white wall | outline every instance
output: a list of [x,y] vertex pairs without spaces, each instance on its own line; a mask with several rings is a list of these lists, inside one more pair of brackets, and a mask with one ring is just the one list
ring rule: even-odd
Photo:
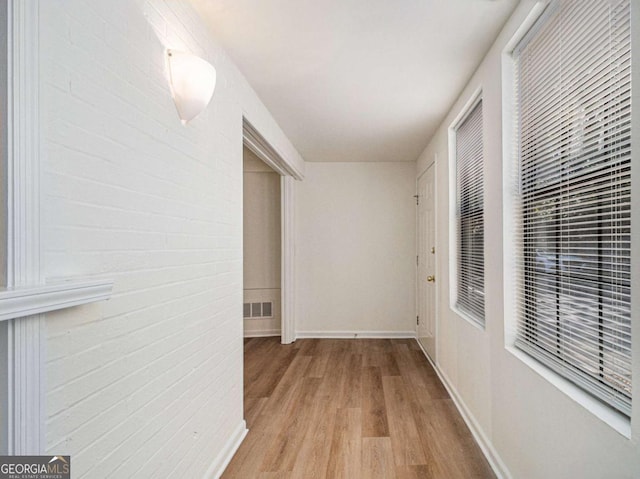
[[[548,381],[505,348],[505,329],[513,319],[504,315],[504,289],[510,286],[503,280],[503,250],[502,119],[502,52],[536,2],[523,0],[417,162],[417,175],[421,173],[437,154],[437,251],[442,251],[440,258],[447,258],[449,253],[449,201],[448,128],[475,92],[482,87],[484,119],[485,203],[486,330],[482,331],[459,316],[449,306],[449,261],[439,261],[438,299],[440,306],[437,322],[437,365],[491,451],[505,476],[530,479],[579,478],[640,478],[640,408],[634,405],[631,426],[632,439],[628,439]],[[640,342],[640,310],[635,299],[640,297],[640,283],[634,280],[633,333],[634,353],[633,368],[635,404],[639,395],[640,362],[638,353]],[[634,56],[635,74],[638,70],[636,59],[639,53],[640,14],[637,2],[632,2],[634,10],[633,28],[636,41]],[[635,115],[634,145],[638,146],[638,126],[640,115]],[[634,233],[633,251],[640,251],[639,235]],[[633,224],[640,224],[640,208],[635,208]],[[634,83],[635,99],[638,97],[638,82]],[[634,204],[640,204],[636,187]],[[634,257],[636,280],[638,259]]]
[[415,207],[415,163],[307,163],[305,181],[297,183],[296,200],[297,307],[296,312],[298,337],[357,332],[391,332],[398,333],[415,331]]
[[244,260],[243,265],[244,303],[265,302],[273,302],[272,318],[244,319],[244,337],[280,335],[281,327],[281,213],[280,176],[245,146],[243,152],[243,252]]
[[[181,0],[40,1],[41,97],[43,128],[42,175],[42,236],[44,269],[47,279],[66,275],[115,278],[113,297],[108,302],[47,315],[47,453],[72,455],[74,477],[203,477],[208,469],[214,473],[226,450],[243,433],[242,320],[242,119],[243,113],[288,162],[303,168],[305,164],[223,50],[217,46],[190,6]],[[212,62],[218,71],[218,83],[209,109],[185,127],[179,122],[166,79],[164,52],[167,47],[194,52]]]

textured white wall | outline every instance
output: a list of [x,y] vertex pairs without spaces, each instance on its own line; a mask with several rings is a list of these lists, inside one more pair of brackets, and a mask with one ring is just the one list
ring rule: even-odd
[[[503,212],[502,153],[502,52],[536,2],[527,0],[521,3],[419,159],[417,165],[418,176],[437,155],[437,251],[441,252],[437,271],[440,309],[437,320],[437,363],[486,439],[513,478],[541,479],[578,477],[583,478],[640,478],[640,408],[634,406],[631,424],[632,439],[626,438],[537,373],[505,349],[504,331],[512,319],[504,314],[504,289],[510,287],[503,279],[503,240]],[[483,90],[485,186],[486,331],[482,331],[459,316],[449,306],[449,201],[448,129],[468,101],[479,88]],[[634,372],[635,393],[639,393],[640,362],[636,353],[640,344],[640,319],[637,300],[633,316]],[[637,2],[632,2],[634,14],[634,33],[638,33],[640,13]],[[639,284],[635,282],[633,297],[638,298]],[[636,208],[633,217],[640,222],[640,208]],[[640,49],[636,40],[634,60]],[[640,131],[636,121],[635,132]],[[633,251],[640,251],[634,244]]]
[[[212,39],[191,7],[183,1],[142,0],[88,1],[62,0],[40,2],[41,98],[44,133],[42,159],[42,237],[44,268],[47,278],[82,275],[115,278],[113,298],[105,303],[63,311],[47,316],[47,452],[72,455],[74,477],[201,477],[242,427],[242,119],[243,113],[288,161],[304,168],[304,163],[239,72]],[[215,64],[219,81],[209,109],[185,127],[179,122],[167,83],[164,59],[165,47],[191,51]]]
[[281,328],[281,217],[280,176],[248,149],[246,146],[243,150],[243,184],[243,209],[244,221],[243,238],[244,262],[243,266],[244,302],[273,302],[272,318],[244,319],[244,337],[274,335],[279,335]]
[[297,308],[297,333],[304,334],[339,332],[415,332],[415,168],[415,163],[406,163],[306,163],[306,179],[297,185],[297,227],[296,240],[298,293]]

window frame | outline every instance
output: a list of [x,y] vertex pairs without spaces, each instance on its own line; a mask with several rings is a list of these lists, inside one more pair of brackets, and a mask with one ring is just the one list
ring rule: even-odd
[[[538,2],[533,5],[525,19],[502,50],[502,149],[503,163],[502,167],[503,201],[503,266],[504,346],[506,351],[516,358],[524,365],[544,379],[553,387],[569,397],[624,437],[631,438],[631,418],[637,415],[638,408],[634,407],[630,417],[607,404],[516,346],[518,290],[516,285],[522,273],[516,269],[515,255],[519,253],[514,241],[514,235],[522,233],[522,229],[516,220],[516,213],[521,207],[518,196],[519,189],[518,134],[515,121],[517,102],[515,83],[516,73],[516,63],[515,51],[543,15],[548,12],[548,7],[557,2],[553,1]],[[631,307],[632,329],[631,336],[633,355],[631,366],[633,372],[637,371],[638,360],[636,352],[640,349],[637,345],[638,334],[637,321],[640,308],[637,301],[632,301]],[[638,256],[631,255],[631,296],[637,298],[639,273],[635,271],[639,265]],[[640,116],[637,109],[631,114],[632,145],[636,145],[640,127],[638,123]],[[638,56],[639,40],[632,35],[632,64]],[[640,197],[640,187],[632,185],[631,200],[632,204],[637,204]],[[631,234],[631,250],[637,250],[640,245],[640,238]],[[640,159],[631,155],[631,169],[639,172]],[[640,212],[631,210],[631,224],[638,224]],[[632,98],[638,98],[639,85],[636,81],[632,88]],[[631,6],[631,22],[640,17],[640,13]],[[636,63],[631,74],[637,78],[637,73],[640,69]],[[640,389],[636,380],[633,389],[635,393]]]
[[484,331],[486,327],[486,269],[484,262],[486,256],[484,236],[483,233],[483,292],[484,298],[482,319],[478,317],[458,304],[459,295],[460,275],[459,263],[460,259],[459,242],[459,211],[457,141],[458,129],[467,119],[474,110],[478,104],[482,103],[483,110],[482,115],[482,166],[480,175],[482,180],[482,199],[483,229],[485,225],[484,207],[486,203],[485,180],[485,134],[483,90],[480,85],[471,95],[451,124],[448,130],[449,144],[449,188],[450,194],[449,223],[450,227],[449,236],[449,269],[450,273],[449,296],[450,308],[470,324]]

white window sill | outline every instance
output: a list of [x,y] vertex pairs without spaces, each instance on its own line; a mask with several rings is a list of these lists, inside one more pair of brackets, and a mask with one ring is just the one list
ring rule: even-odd
[[454,303],[450,305],[451,310],[455,313],[461,318],[482,332],[486,332],[485,324],[464,311],[458,308]]
[[41,285],[0,290],[0,321],[34,315],[108,299],[110,298],[113,286],[113,280],[98,280],[74,279]]
[[506,349],[518,359],[550,383],[612,428],[627,439],[631,439],[631,426],[630,419],[621,413],[613,409],[561,376],[537,361],[522,351],[513,346],[507,346]]

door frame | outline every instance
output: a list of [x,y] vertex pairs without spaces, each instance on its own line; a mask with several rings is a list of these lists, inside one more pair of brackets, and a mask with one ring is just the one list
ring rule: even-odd
[[[423,350],[433,363],[437,364],[438,347],[437,346],[438,338],[440,302],[439,297],[441,281],[437,278],[441,278],[439,267],[439,256],[441,249],[438,240],[437,214],[438,210],[438,197],[437,176],[438,154],[434,153],[433,158],[420,172],[417,176],[416,181],[416,196],[419,197],[419,183],[422,177],[428,172],[430,168],[433,168],[433,209],[434,213],[433,218],[433,233],[435,250],[434,265],[434,272],[436,279],[434,285],[434,307],[433,330],[435,349],[435,353],[433,359],[428,353],[425,348],[418,339],[418,326],[416,323],[416,339]],[[418,227],[419,221],[419,204],[416,208],[416,254],[419,258],[420,250],[419,252],[420,245],[419,238],[420,232]],[[419,295],[420,281],[418,264],[416,266],[416,312],[419,317]]]
[[295,317],[295,243],[294,239],[295,231],[295,182],[303,179],[302,173],[293,166],[286,162],[283,157],[279,154],[247,119],[243,116],[243,144],[264,162],[280,175],[281,179],[281,312],[281,344],[290,344],[296,340]]

